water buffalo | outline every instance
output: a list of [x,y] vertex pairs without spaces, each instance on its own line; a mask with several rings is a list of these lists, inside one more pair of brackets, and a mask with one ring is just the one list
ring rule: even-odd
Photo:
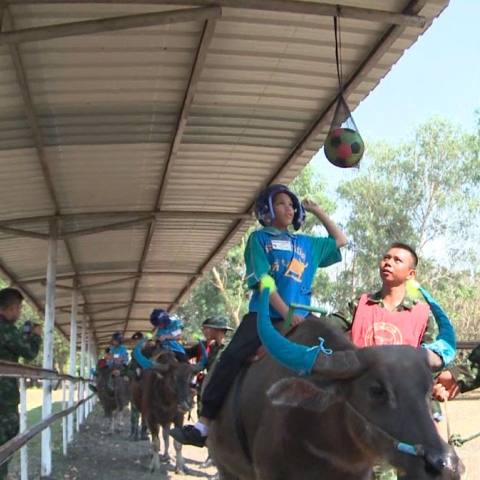
[[[194,366],[187,363],[177,361],[172,353],[164,350],[160,354],[152,356],[153,363],[142,355],[140,343],[135,350],[134,356],[137,361],[144,369],[139,380],[134,380],[130,387],[134,404],[146,421],[152,436],[152,461],[149,468],[151,472],[160,468],[159,449],[160,451],[159,426],[163,429],[164,451],[161,460],[165,462],[169,460],[169,430],[172,423],[180,428],[183,424],[184,414],[192,408],[194,394],[190,386],[195,370]],[[186,473],[185,462],[182,455],[182,445],[174,440],[174,446],[176,453],[176,473]]]
[[[263,294],[258,323],[260,335],[268,351],[278,357],[267,356],[240,374],[210,432],[207,445],[223,480],[366,480],[371,478],[372,468],[377,461],[386,460],[403,473],[408,480],[459,479],[463,466],[451,448],[439,437],[430,413],[428,401],[432,387],[432,379],[425,351],[407,346],[381,346],[358,349],[340,332],[328,326],[324,321],[311,317],[298,326],[288,340],[278,334],[265,314],[268,310],[268,297]],[[318,345],[319,338],[324,339],[325,346],[333,350],[333,354],[322,347]]]
[[113,433],[116,428],[116,420],[117,414],[123,410],[129,403],[130,397],[128,385],[118,369],[104,368],[98,371],[97,376],[96,385],[97,395],[102,406],[106,417],[110,419],[110,432]]

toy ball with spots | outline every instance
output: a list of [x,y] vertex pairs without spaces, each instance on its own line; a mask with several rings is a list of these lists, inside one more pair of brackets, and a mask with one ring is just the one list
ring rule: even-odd
[[363,155],[365,147],[362,137],[357,131],[350,128],[338,128],[330,131],[325,141],[324,150],[327,159],[334,165],[341,168],[350,168],[356,166],[360,161]]

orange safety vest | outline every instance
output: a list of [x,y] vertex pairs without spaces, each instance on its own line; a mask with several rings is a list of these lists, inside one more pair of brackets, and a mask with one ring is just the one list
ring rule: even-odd
[[429,316],[430,308],[427,304],[419,302],[415,304],[411,310],[395,311],[390,311],[383,308],[376,302],[370,302],[367,294],[363,294],[360,298],[355,314],[351,331],[351,340],[359,347],[365,347],[375,345],[410,345],[416,347],[420,346],[421,340],[426,328]]

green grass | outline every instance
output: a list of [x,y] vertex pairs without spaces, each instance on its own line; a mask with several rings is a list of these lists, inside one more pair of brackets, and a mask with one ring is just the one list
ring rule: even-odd
[[[41,432],[28,442],[28,456],[29,478],[33,478],[31,474],[39,475],[41,463]],[[62,421],[61,419],[51,424],[52,463],[54,466],[56,461],[63,457],[62,430]],[[27,412],[27,428],[39,423],[42,419],[42,405]],[[20,478],[20,452],[17,452],[13,457],[9,467],[9,472],[13,478]],[[62,402],[54,402],[52,405],[52,413],[56,413],[62,409]]]

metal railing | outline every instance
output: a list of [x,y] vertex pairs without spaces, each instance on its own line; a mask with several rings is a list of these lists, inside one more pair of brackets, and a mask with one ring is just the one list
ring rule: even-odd
[[[18,435],[0,447],[0,465],[8,460],[15,452],[20,451],[21,480],[28,480],[28,456],[27,443],[34,437],[50,426],[54,422],[62,419],[63,454],[67,455],[67,446],[73,439],[74,414],[78,410],[76,417],[76,431],[80,432],[80,427],[92,410],[95,402],[95,393],[87,396],[85,385],[91,382],[89,379],[60,374],[56,371],[37,367],[4,361],[0,361],[0,377],[13,377],[19,379],[20,395],[20,431]],[[50,415],[31,427],[27,428],[27,411],[26,378],[48,380],[52,385],[50,392],[62,386],[62,406],[61,411]],[[70,396],[67,407],[67,382],[69,383]],[[76,384],[78,385],[76,402],[74,401]],[[53,386],[54,381],[58,382]]]

